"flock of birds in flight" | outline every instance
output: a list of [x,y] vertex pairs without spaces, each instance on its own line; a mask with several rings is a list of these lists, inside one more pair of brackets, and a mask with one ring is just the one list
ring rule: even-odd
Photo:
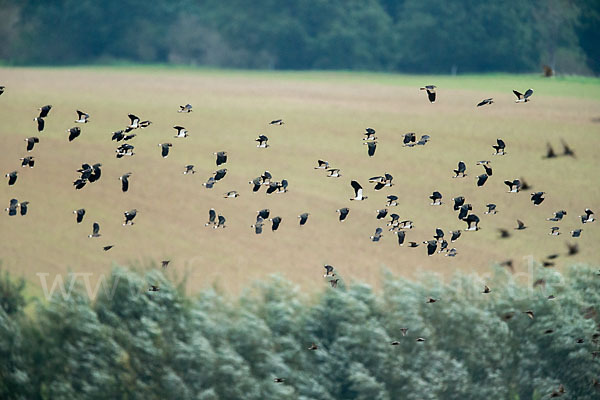
[[[399,245],[414,248],[424,243],[428,257],[444,251],[446,256],[455,257],[458,249],[448,246],[461,238],[461,230],[450,231],[447,237],[441,228],[436,228],[432,239],[420,242],[406,241],[407,232],[415,226],[411,220],[402,220],[397,213],[389,213],[388,208],[397,206],[398,196],[391,194],[387,196],[386,208],[376,210],[376,219],[381,220],[388,217],[387,225],[389,231],[396,235]],[[134,147],[129,141],[136,137],[135,130],[149,127],[153,123],[148,120],[142,120],[134,114],[128,114],[130,122],[124,129],[112,133],[112,141],[122,142],[116,149],[116,158],[135,156]],[[472,212],[473,207],[462,195],[451,199],[458,219],[466,224],[465,231],[479,231],[480,218]],[[254,193],[264,187],[267,194],[286,193],[288,189],[288,180],[275,181],[268,170],[259,176],[249,181]],[[72,184],[77,190],[100,180],[102,163],[91,164],[83,164],[77,171],[80,175]],[[269,209],[261,209],[257,214],[255,223],[251,225],[256,234],[261,234],[265,225],[269,220],[272,232],[277,231],[282,221],[280,216],[271,217]],[[26,216],[30,202],[11,199],[6,210],[9,216]],[[369,157],[374,157],[377,147],[376,130],[367,127],[363,139]],[[403,137],[403,147],[425,146],[431,138],[426,134],[417,139],[416,133],[405,133]],[[482,160],[475,163],[483,168],[483,173],[476,177],[476,185],[482,188],[493,174],[490,160]],[[393,175],[387,173],[370,178],[369,183],[374,185],[374,190],[379,190],[393,186]],[[210,208],[205,226],[217,229],[226,227],[226,218]],[[516,193],[531,188],[522,178],[504,181],[509,193]],[[43,131],[52,106],[46,105],[38,109],[40,114],[34,118],[39,133]],[[331,167],[328,161],[319,159],[314,168],[327,171],[327,177],[338,178],[342,176],[340,169]],[[349,201],[363,201],[367,199],[362,186],[357,180],[352,180],[350,184],[354,194]],[[227,168],[220,168],[202,185],[210,189],[227,175]],[[563,154],[557,154],[548,142],[546,158],[554,158],[560,155],[575,157],[574,151],[563,141]],[[334,289],[339,283],[334,267],[326,264],[324,276]],[[505,156],[507,144],[499,137],[492,146],[494,150],[493,156]],[[513,89],[518,104],[531,101],[533,90],[529,89],[523,94]],[[133,225],[138,211],[134,209],[124,212],[123,225]],[[459,160],[453,178],[463,178],[467,176],[465,162]],[[582,225],[595,221],[594,213],[587,207],[580,217]],[[443,195],[435,190],[429,197],[431,206],[442,206]],[[545,191],[532,192],[530,199],[534,206],[540,205],[544,200]],[[433,104],[436,100],[436,86],[428,85],[419,89],[426,91],[428,99]],[[217,167],[227,163],[228,159],[227,151],[214,152]],[[78,125],[67,130],[69,142],[75,140],[83,133]],[[257,148],[265,149],[269,147],[267,135],[261,134],[255,139]],[[39,137],[27,137],[25,150],[30,153],[40,141]],[[90,114],[77,110],[76,124],[87,124],[90,120]],[[129,172],[120,176],[122,192],[127,192],[129,188],[129,178],[133,175]],[[346,221],[351,211],[348,206],[336,210],[340,222]],[[34,168],[35,163],[34,155],[20,158],[22,167]],[[168,157],[172,142],[158,143],[162,158]],[[188,131],[182,126],[173,126],[176,132],[175,138],[188,138]],[[568,212],[564,210],[559,210],[546,220],[560,222]],[[9,186],[15,185],[19,176],[16,170],[6,174]],[[101,237],[99,222],[93,222],[90,238]],[[76,215],[76,223],[82,223],[87,210],[81,208],[72,212]],[[370,238],[374,242],[380,241],[383,235],[384,228],[378,227]],[[178,113],[192,113],[193,105],[187,104],[179,107]],[[305,225],[311,215],[306,212],[298,216],[300,226]],[[497,214],[497,205],[489,202],[485,214]],[[493,97],[478,102],[477,107],[494,105]],[[224,194],[225,199],[239,197],[238,191],[230,191]],[[557,253],[547,257],[544,266],[552,266]],[[195,174],[194,165],[186,165],[183,174]],[[561,234],[559,226],[552,226],[549,235],[556,236]],[[511,237],[510,230],[499,229],[500,238]],[[550,397],[558,397],[565,392],[562,384]],[[569,232],[576,239],[582,235],[582,227]],[[578,253],[578,246],[569,244],[569,256]],[[516,231],[528,228],[523,221],[517,220]],[[285,121],[279,119],[270,121],[269,125],[283,125]],[[532,310],[525,310],[524,314],[533,320],[535,315]],[[151,285],[149,291],[156,292],[161,289],[156,285]],[[482,293],[487,294],[493,291],[485,284]],[[441,300],[429,297],[425,302],[434,303]],[[171,260],[163,260],[162,267],[166,269]],[[502,264],[512,269],[512,261],[508,260]],[[314,343],[307,349],[316,351],[319,347]],[[402,336],[406,336],[408,328],[401,328]],[[108,252],[114,245],[108,245],[102,248]],[[284,382],[285,378],[275,378],[275,382]],[[424,342],[426,338],[418,337],[417,342]],[[6,88],[0,85],[0,96]],[[400,341],[393,341],[391,345],[399,345]],[[555,296],[551,295],[547,298],[552,301]],[[512,314],[507,314],[506,319],[512,318]],[[577,343],[582,343],[583,339],[579,338]]]

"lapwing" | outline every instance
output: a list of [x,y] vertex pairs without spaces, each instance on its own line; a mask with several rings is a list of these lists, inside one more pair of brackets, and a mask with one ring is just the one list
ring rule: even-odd
[[100,227],[98,222],[94,222],[93,225],[93,227],[92,234],[88,235],[89,238],[96,238],[101,236],[101,234],[99,234],[99,231]]
[[505,185],[507,185],[509,188],[509,193],[517,193],[521,189],[522,185],[521,181],[518,179],[514,179],[513,181],[507,180],[504,181]]
[[33,119],[36,123],[37,121],[37,126],[38,132],[42,132],[44,129],[45,125],[45,121],[44,119],[40,117],[37,117]]
[[485,205],[488,209],[489,210],[485,211],[485,214],[492,214],[492,215],[497,213],[496,207],[497,208],[496,204],[492,203],[489,203]]
[[477,177],[477,181],[476,183],[478,187],[482,187],[488,179],[489,177],[486,173],[482,174]]
[[497,144],[491,146],[495,149],[495,153],[492,154],[495,155],[503,155],[507,154],[505,152],[506,145],[504,141],[502,139],[498,138],[497,139]]
[[436,88],[438,88],[434,85],[427,85],[425,86],[420,88],[420,90],[426,90],[427,92],[428,98],[430,102],[430,103],[434,103],[436,100]]
[[398,204],[397,201],[398,200],[398,196],[394,195],[388,195],[387,197],[387,201],[386,206],[390,207],[399,205]]
[[545,220],[556,222],[560,221],[568,213],[564,210],[561,210],[554,212],[554,216],[550,218],[548,218]]
[[188,137],[188,132],[184,127],[176,125],[177,126],[173,126],[173,130],[174,128],[177,132],[175,136],[173,137],[178,138],[184,138]]
[[236,191],[230,191],[224,194],[224,198],[234,198],[239,197],[239,193]]
[[35,161],[33,156],[29,156],[21,158],[20,157],[22,167],[26,167],[33,168],[35,164]]
[[[437,240],[430,240],[428,241],[424,241],[423,243],[427,245],[427,255],[429,256],[433,256],[437,248]],[[430,302],[435,302],[433,301],[427,301]]]
[[477,215],[473,214],[469,214],[464,220],[464,222],[466,222],[468,226],[465,230],[468,231],[476,231],[480,229],[478,225],[480,221],[479,217]]
[[593,211],[588,208],[586,208],[585,211],[585,215],[582,215],[580,216],[582,223],[590,223],[594,221],[594,215]]
[[340,169],[334,168],[332,168],[327,170],[328,174],[327,177],[331,177],[338,178],[342,176],[340,173]]
[[476,107],[480,107],[486,105],[490,105],[494,103],[493,98],[487,98],[489,99],[484,99],[476,105],[478,106]]
[[368,146],[368,153],[369,157],[373,157],[375,153],[376,149],[377,141],[370,141],[368,142],[362,143]]
[[226,151],[219,151],[212,154],[216,155],[216,165],[219,166],[222,164],[225,164],[227,161],[228,156]]
[[261,134],[255,141],[259,143],[256,147],[261,148],[265,148],[269,147],[268,141],[268,137],[264,135]]
[[299,220],[299,225],[301,226],[305,225],[307,221],[310,214],[305,212],[306,213],[303,213],[298,216]]
[[170,143],[162,143],[158,144],[158,147],[161,147],[161,155],[163,158],[167,158],[169,154],[169,151],[172,146],[172,144]]
[[11,199],[9,203],[9,207],[4,210],[7,211],[8,211],[8,215],[11,216],[16,216],[17,214],[17,208],[19,207],[19,203],[17,199]]
[[337,209],[336,212],[340,213],[339,217],[339,221],[342,222],[346,219],[349,213],[350,209],[346,207],[345,208]]
[[276,217],[270,219],[270,220],[272,223],[272,231],[274,232],[278,229],[282,219],[280,216],[276,216]]
[[17,180],[18,174],[18,172],[17,171],[13,171],[8,173],[4,176],[8,178],[8,185],[11,186],[15,184]]
[[355,193],[355,197],[350,199],[351,200],[361,201],[367,199],[367,196],[363,196],[363,188],[357,181],[353,180],[351,182],[352,189],[353,188]]
[[77,123],[85,123],[89,122],[89,114],[79,110],[77,110],[78,118],[78,119],[73,122]]
[[466,165],[463,161],[459,161],[458,164],[457,169],[454,169],[455,176],[453,178],[461,177],[465,177],[466,175]]
[[451,237],[451,242],[455,242],[461,235],[461,230],[457,230],[455,231],[450,231]]
[[180,109],[179,108],[178,113],[189,113],[193,111],[192,109],[192,105],[188,103],[188,104],[180,106],[179,105]]
[[215,225],[217,216],[216,212],[214,208],[211,208],[209,211],[209,216],[207,224],[206,222],[205,225],[206,226]]
[[285,122],[281,119],[275,119],[277,120],[273,120],[268,124],[271,125],[283,125],[284,123]]
[[82,208],[80,209],[74,210],[73,213],[76,214],[76,221],[78,224],[82,222],[86,212],[86,210]]
[[318,166],[314,167],[314,169],[329,169],[329,162],[324,160],[319,159],[318,161],[317,159]]
[[518,99],[514,101],[517,103],[521,103],[530,101],[530,98],[533,93],[533,89],[529,89],[524,93],[526,94],[523,94],[515,90],[513,90],[513,92],[517,98]]
[[372,128],[366,128],[366,130],[364,134],[366,136],[362,139],[367,141],[371,140],[375,140],[377,139],[375,136],[376,131]]
[[405,231],[399,230],[400,231],[395,231],[395,235],[396,234],[398,238],[398,242],[399,246],[403,246],[404,240],[405,242],[406,233]]
[[378,229],[377,227],[373,236],[370,236],[370,238],[373,242],[377,242],[381,239],[383,230],[382,228],[378,227]]
[[127,172],[129,173],[126,173],[119,178],[121,180],[122,188],[122,192],[127,192],[129,188],[129,180],[128,182],[129,177],[133,174],[131,172]]
[[184,169],[183,174],[194,174],[197,172],[194,169],[194,165],[189,164],[191,165],[185,165],[185,171]]
[[444,204],[441,201],[443,197],[441,193],[437,191],[434,191],[429,197],[432,201],[433,202],[429,205],[435,206]]
[[537,206],[541,204],[545,199],[543,196],[546,192],[536,192],[531,194],[531,200],[535,206]]
[[46,118],[52,108],[52,105],[46,105],[38,109],[40,112],[38,118]]
[[132,225],[134,224],[133,220],[136,216],[137,214],[137,210],[135,209],[133,209],[124,213],[125,219],[123,226],[128,225]]
[[37,137],[29,137],[24,140],[27,142],[26,148],[27,152],[29,152],[33,150],[36,143],[39,143],[39,138]]

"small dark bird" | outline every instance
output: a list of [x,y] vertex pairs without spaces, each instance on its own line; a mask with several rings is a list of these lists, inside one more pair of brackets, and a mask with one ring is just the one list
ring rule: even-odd
[[508,187],[509,185],[509,193],[516,193],[520,190],[522,185],[520,180],[516,179],[512,180],[514,181],[506,180],[504,182]]
[[314,351],[318,349],[318,346],[314,343],[313,342],[309,348],[308,346],[308,350]]
[[170,143],[162,143],[157,145],[160,147],[161,147],[161,154],[163,158],[167,158],[168,156],[170,147],[172,147],[172,144]]
[[272,121],[268,124],[271,125],[283,125],[284,123],[285,122],[281,119],[277,119]]
[[436,228],[435,232],[436,232],[434,236],[433,236],[435,240],[440,240],[444,238],[444,233],[442,229],[438,228]]
[[135,209],[133,209],[124,213],[125,219],[123,226],[128,225],[132,225],[134,224],[133,220],[136,216],[137,214],[137,210]]
[[298,216],[299,220],[300,218],[299,223],[300,227],[301,226],[305,225],[307,221],[310,214],[308,213],[303,213]]
[[353,188],[355,193],[355,197],[350,199],[350,200],[354,200],[361,201],[367,199],[367,196],[363,196],[363,188],[357,181],[353,180],[351,181],[351,185]]
[[458,211],[465,201],[465,199],[463,196],[459,196],[452,199],[454,201],[454,205],[453,207],[454,211]]
[[114,245],[105,245],[107,246],[103,246],[103,251],[108,251],[114,247]]
[[468,227],[464,230],[471,231],[476,231],[480,229],[478,225],[480,221],[480,220],[477,215],[473,214],[469,214],[464,220],[468,225]]
[[419,243],[415,242],[409,242],[408,245],[408,247],[413,248],[418,247],[419,245]]
[[92,183],[98,181],[100,178],[102,173],[101,169],[102,165],[101,163],[97,163],[91,166],[91,172],[88,177],[89,182]]
[[19,207],[19,203],[17,199],[11,199],[9,203],[9,207],[4,210],[7,211],[8,211],[8,215],[11,216],[16,216],[17,214],[17,208]]
[[217,218],[217,224],[212,227],[216,229],[219,228],[225,228],[226,219],[224,216],[220,215],[218,215]]
[[78,119],[73,122],[77,123],[85,123],[89,122],[89,114],[79,110],[77,110],[78,118]]
[[40,112],[38,118],[43,118],[47,117],[52,107],[51,105],[47,105],[38,109]]
[[424,342],[427,340],[424,338],[420,337],[415,340],[418,342]]
[[377,242],[381,239],[383,230],[382,228],[378,227],[378,229],[377,227],[373,236],[370,236],[370,238],[373,242]]
[[340,173],[340,169],[334,168],[327,170],[328,174],[327,177],[331,177],[338,178],[342,176]]
[[561,143],[563,147],[563,151],[562,155],[565,156],[570,156],[574,158],[576,158],[574,152],[563,139],[561,139]]
[[93,238],[95,238],[101,236],[99,233],[100,226],[99,225],[97,222],[94,222],[93,225],[93,229],[92,234],[88,235],[88,237]]
[[0,86],[0,95],[1,95],[3,94],[5,90],[5,86]]
[[485,172],[488,176],[492,176],[493,174],[493,170],[491,166],[489,166],[489,162],[485,164],[481,164],[485,171]]
[[35,117],[37,118],[32,119],[37,122],[37,126],[38,132],[42,132],[43,131],[45,126],[45,122],[43,118],[39,117]]
[[192,109],[192,105],[188,103],[188,104],[180,106],[179,105],[180,109],[179,108],[178,113],[189,113],[193,111]]
[[395,231],[395,235],[396,234],[398,238],[398,242],[399,246],[403,246],[404,240],[405,242],[406,232],[404,231]]
[[463,175],[460,177],[465,177],[466,175],[466,165],[463,161],[459,161],[458,164],[457,169],[454,169],[455,176],[452,178],[456,178],[460,176],[458,175]]
[[79,136],[80,136],[81,132],[81,129],[78,127],[74,127],[69,129],[65,132],[69,133],[69,135],[68,139],[70,142],[72,141]]
[[239,193],[236,191],[230,191],[226,193],[225,192],[224,198],[234,198],[239,197]]
[[434,103],[436,100],[436,91],[435,91],[437,87],[434,85],[427,85],[425,86],[420,88],[420,90],[426,90],[427,92],[428,98],[430,102],[430,103]]
[[524,93],[526,94],[523,94],[515,90],[513,90],[513,92],[517,98],[516,103],[527,102],[531,100],[529,99],[533,93],[533,89],[529,89]]
[[40,142],[38,137],[29,137],[24,140],[27,142],[26,149],[29,152],[33,150],[35,144]]
[[255,234],[262,234],[263,224],[264,226],[264,220],[262,217],[258,216],[257,215],[257,219],[254,225],[250,225],[252,226],[250,227],[255,229]]
[[31,168],[33,168],[35,163],[34,157],[32,156],[26,156],[28,157],[21,158],[21,165],[22,167],[26,167],[28,166]]
[[451,231],[451,242],[455,242],[461,235],[461,230],[457,230],[455,231]]
[[557,156],[554,151],[552,147],[548,141],[547,146],[547,148],[546,155],[543,157],[548,159],[552,158],[556,158]]
[[173,137],[178,138],[184,138],[188,137],[188,132],[184,127],[180,126],[173,126],[173,130],[174,128],[177,132],[175,136]]
[[497,213],[496,208],[497,207],[496,204],[492,203],[489,203],[485,206],[489,209],[484,213],[487,214],[495,214]]
[[550,218],[547,218],[548,221],[558,222],[558,221],[562,220],[562,218],[568,213],[564,210],[561,210],[554,212],[554,216]]
[[28,211],[28,207],[29,201],[24,201],[19,203],[20,210],[20,214],[21,216],[25,216],[26,215]]
[[346,207],[344,208],[342,208],[335,211],[340,214],[339,217],[339,221],[342,222],[346,219],[349,213],[350,209]]
[[469,203],[465,204],[463,204],[459,209],[458,219],[460,220],[464,220],[467,216],[468,212],[472,210],[472,205]]
[[485,294],[487,294],[491,292],[491,289],[486,285],[484,285],[484,289],[482,293]]
[[373,157],[375,153],[376,149],[377,141],[370,141],[363,144],[366,144],[368,147],[368,153],[369,157]]
[[213,207],[209,211],[209,218],[207,223],[205,223],[205,226],[214,225],[216,224],[216,220],[217,216],[216,212]]
[[488,98],[483,100],[477,104],[477,107],[480,107],[486,105],[490,105],[494,103],[493,98]]
[[286,381],[285,380],[284,378],[274,378],[274,382],[278,383],[282,383]]
[[524,222],[518,219],[517,220],[517,227],[513,229],[518,230],[523,230],[527,228],[527,226],[525,226]]
[[567,255],[570,256],[575,255],[579,253],[579,247],[577,243],[572,244],[568,243],[566,243],[568,250]]
[[216,171],[214,171],[214,177],[215,181],[218,181],[224,178],[227,173],[227,169],[223,168],[225,169],[220,169]]
[[194,174],[197,172],[194,169],[194,165],[186,165],[185,168],[185,172],[184,170],[183,174]]
[[366,132],[364,133],[365,137],[363,140],[376,140],[377,138],[375,136],[376,131],[374,129],[370,128],[366,128]]
[[272,222],[272,230],[273,232],[277,230],[278,229],[280,224],[282,220],[282,218],[278,216],[275,217],[269,220]]
[[216,165],[218,166],[227,162],[227,152],[223,151],[220,151],[212,154],[216,155]]
[[127,192],[129,187],[129,182],[128,180],[132,173],[130,172],[128,172],[120,177],[119,179],[121,180],[122,184],[122,192]]
[[[432,256],[435,252],[437,248],[437,240],[428,240],[430,241],[425,241],[422,243],[427,244],[427,254],[428,256]],[[433,302],[435,301],[430,301]]]
[[527,314],[528,317],[533,320],[534,318],[534,312],[531,310],[526,310],[528,311],[523,311],[524,314]]
[[484,174],[479,175],[477,178],[477,185],[478,187],[482,187],[484,185],[488,178],[488,175],[484,173]]
[[412,147],[415,145],[416,139],[416,134],[411,132],[409,133],[403,134],[403,146],[406,147]]
[[497,140],[497,144],[491,146],[495,149],[495,153],[492,154],[494,155],[504,155],[506,154],[505,151],[506,144],[505,143],[502,139],[498,138]]
[[551,233],[550,231],[549,235],[556,236],[560,235],[559,229],[560,229],[559,227],[555,226],[553,227],[551,227]]
[[585,211],[585,215],[582,215],[580,216],[582,223],[590,223],[594,221],[594,212],[588,208],[586,208]]
[[82,209],[74,210],[73,213],[76,214],[76,220],[78,224],[81,223],[84,217],[86,212],[85,209],[81,208]]
[[400,345],[400,342],[398,341],[393,341],[390,343],[393,347],[394,346]]
[[7,174],[4,176],[8,178],[8,185],[11,186],[15,184],[17,180],[18,174],[18,172],[17,171],[13,171]]
[[582,229],[577,229],[570,231],[571,235],[571,236],[576,238],[581,236]]
[[206,182],[201,185],[205,186],[208,189],[212,189],[215,183],[215,181],[214,177],[209,177],[209,178]]
[[324,277],[330,277],[335,276],[334,269],[334,267],[330,265],[326,264],[325,263],[324,267],[326,271]]
[[387,197],[387,201],[386,206],[390,207],[392,206],[396,206],[398,205],[397,200],[398,200],[398,196],[394,195],[388,195]]
[[545,199],[544,200],[543,195],[546,193],[544,192],[537,192],[531,194],[531,200],[535,206],[537,206],[541,204]]
[[160,290],[160,288],[158,286],[154,285],[150,285],[150,287],[148,291],[152,292],[156,292]]
[[166,269],[168,266],[170,262],[170,260],[163,260],[162,262],[161,260],[161,265],[163,269]]
[[255,141],[259,143],[257,146],[259,148],[265,148],[269,147],[268,141],[268,137],[264,135],[261,134]]
[[140,128],[140,118],[133,114],[128,114],[128,116],[130,120],[130,124],[127,126],[126,131],[127,132],[128,132],[134,129]]
[[377,213],[376,219],[382,219],[386,217],[388,213],[388,210],[386,209],[381,209],[383,210],[378,210],[376,211]]
[[441,193],[437,191],[434,191],[429,197],[432,201],[433,202],[429,205],[439,205],[443,204],[441,200],[442,200],[442,196],[443,197]]
[[329,282],[332,288],[337,288],[339,280],[339,279],[335,278],[337,279],[330,280]]

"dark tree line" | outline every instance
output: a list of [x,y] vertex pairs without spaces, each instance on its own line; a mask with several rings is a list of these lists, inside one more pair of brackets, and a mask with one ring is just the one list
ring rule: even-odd
[[504,71],[509,72],[540,71],[542,65],[550,65],[560,73],[600,73],[600,3],[596,0],[525,0],[521,1],[441,0],[257,0],[250,2],[243,0],[102,0],[59,0],[50,2],[43,0],[0,0],[3,24],[0,28],[0,60],[10,64],[81,64],[123,61],[185,64],[243,68],[308,69],[350,69],[434,73]]
[[[379,293],[360,283],[329,288],[325,280],[323,290],[309,297],[280,277],[257,285],[236,301],[212,288],[190,298],[155,269],[140,273],[117,267],[92,303],[82,283],[69,296],[55,295],[48,301],[38,301],[34,311],[24,312],[23,283],[0,274],[0,398],[5,399],[306,399],[390,399],[547,399],[563,385],[565,398],[597,399],[600,393],[600,364],[598,356],[600,347],[600,278],[596,270],[578,265],[565,276],[548,269],[536,271],[534,288],[512,282],[509,274],[498,270],[495,278],[487,281],[492,293],[483,294],[483,281],[473,276],[457,276],[447,285],[430,276],[414,282],[384,274],[384,285]],[[159,285],[160,292],[148,292],[149,284]],[[440,300],[432,304],[426,302],[428,295]],[[534,319],[523,312],[534,311]],[[276,383],[273,378],[284,378],[284,382]],[[310,351],[312,342],[319,348]],[[409,328],[405,337],[402,328]]]

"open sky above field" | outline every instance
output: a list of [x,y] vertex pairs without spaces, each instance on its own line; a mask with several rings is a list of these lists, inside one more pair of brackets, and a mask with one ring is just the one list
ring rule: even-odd
[[[215,283],[236,294],[253,281],[278,272],[308,289],[325,286],[322,264],[332,264],[346,280],[360,280],[377,285],[382,267],[406,276],[428,271],[447,275],[457,270],[487,274],[495,262],[513,258],[517,271],[525,271],[527,256],[539,260],[557,252],[557,269],[578,262],[599,263],[600,224],[581,224],[579,217],[586,207],[600,213],[600,189],[596,181],[600,168],[600,79],[572,77],[548,79],[533,75],[447,76],[418,76],[340,72],[251,72],[155,67],[90,67],[82,68],[0,68],[0,84],[7,87],[0,99],[0,172],[19,171],[17,185],[0,184],[0,201],[6,208],[11,198],[30,202],[27,217],[0,215],[0,257],[2,267],[38,286],[37,273],[62,274],[68,271],[92,273],[94,278],[107,274],[113,264],[141,266],[168,258],[176,275],[187,273],[191,292]],[[446,232],[467,227],[452,210],[451,199],[462,194],[481,218],[480,232],[466,232],[451,246],[458,249],[457,257],[427,256],[423,245],[415,249],[398,246],[396,237],[386,230],[380,243],[372,243],[368,237],[387,222],[374,219],[389,193],[400,196],[399,205],[388,210],[415,222],[415,228],[407,232],[407,241],[430,240],[438,226]],[[149,128],[135,131],[135,156],[116,159],[111,133],[128,125],[128,112],[153,122]],[[287,179],[290,184],[288,194],[253,193],[248,182],[267,169],[276,180]],[[503,180],[523,177],[537,191],[547,191],[545,203],[536,208],[530,203],[529,192],[509,194]],[[102,179],[77,191],[71,186],[82,163],[102,163]],[[283,218],[280,230],[256,235],[250,227],[262,207]],[[210,190],[201,186],[216,169],[214,152],[225,150],[229,155],[227,176]],[[74,126],[77,108],[90,113],[90,122],[82,127],[82,135],[69,144],[65,130]],[[560,153],[562,138],[576,151],[576,158],[543,159],[548,141]],[[431,140],[425,147],[402,148],[402,133],[430,134]],[[377,130],[378,146],[375,156],[369,159],[361,135],[368,126]],[[375,192],[367,179],[388,172],[394,176],[394,186]],[[204,226],[210,207],[227,218],[227,228],[215,230]],[[343,173],[341,179],[327,178],[324,171],[314,169],[317,159],[326,159]],[[476,176],[484,172],[478,160],[491,160],[494,173],[482,189],[475,186]],[[38,133],[34,121],[39,106],[53,105],[44,132]],[[369,198],[363,202],[350,202],[350,180],[359,180]],[[535,90],[531,103],[515,104],[512,89],[523,91],[530,87]],[[431,105],[419,87],[426,84],[438,85],[438,101]],[[507,142],[506,157],[491,156],[496,137]],[[123,212],[135,208],[139,213],[133,226],[122,227]],[[431,208],[428,196],[436,189],[444,195],[444,205]],[[451,179],[459,160],[467,162],[467,178]],[[30,154],[26,153],[24,138],[39,135],[40,142]],[[130,190],[122,194],[118,177],[131,171]],[[29,155],[36,157],[35,169],[21,168],[19,158]],[[269,136],[269,149],[257,149],[254,140],[261,133]],[[546,221],[554,211],[565,209],[569,214],[559,223]],[[173,138],[175,125],[183,125],[191,135],[185,139]],[[174,143],[168,158],[162,159],[157,143]],[[351,207],[350,215],[344,223],[338,222],[336,208]],[[566,258],[566,243],[579,243],[581,253]],[[88,239],[94,220],[101,224],[101,238]],[[491,201],[499,206],[497,215],[484,215],[485,205]],[[73,209],[86,208],[84,223],[76,224]],[[307,225],[299,228],[297,216],[305,211],[311,214]],[[190,102],[195,110],[189,114],[176,113],[179,106]],[[495,105],[475,108],[479,100],[493,96]],[[222,195],[231,189],[240,192],[240,198],[226,200]],[[182,175],[185,164],[195,164],[197,174]],[[514,232],[517,217],[525,222],[529,229]],[[508,229],[513,236],[499,240],[498,228]],[[563,235],[555,237],[548,234],[551,226],[558,225]],[[581,238],[570,238],[569,230],[584,228]],[[269,121],[283,117],[284,126],[268,126]],[[103,245],[115,245],[108,253],[101,250]]]

